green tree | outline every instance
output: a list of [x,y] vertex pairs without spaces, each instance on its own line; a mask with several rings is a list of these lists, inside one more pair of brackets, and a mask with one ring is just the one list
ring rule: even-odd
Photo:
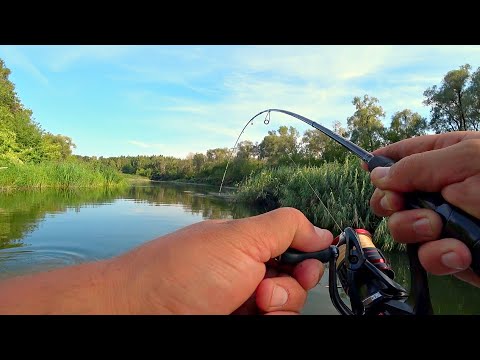
[[303,153],[305,156],[313,158],[318,159],[322,157],[325,150],[326,144],[328,140],[328,137],[320,131],[316,129],[310,129],[305,131],[301,140]]
[[370,97],[364,94],[363,99],[355,96],[352,102],[356,109],[355,113],[347,119],[347,122],[350,134],[350,140],[365,149],[371,151],[383,145],[384,143],[384,135],[385,129],[381,119],[386,116],[382,107],[378,105],[378,99],[374,97]]
[[13,83],[9,80],[9,76],[11,72],[5,65],[4,61],[0,58],[0,103],[2,106],[6,106],[11,113],[14,113],[22,108],[21,104],[19,100],[15,91],[15,87]]
[[469,88],[465,91],[467,91],[467,97],[469,98],[471,107],[469,116],[470,120],[469,124],[472,128],[472,129],[477,131],[480,130],[480,66],[471,76],[471,82]]
[[477,72],[469,88],[471,76],[470,74],[471,66],[467,64],[462,66],[457,70],[449,71],[444,77],[439,88],[435,85],[425,90],[424,95],[426,98],[423,103],[431,108],[431,114],[430,127],[437,133],[447,132],[452,131],[477,130],[480,120],[475,114],[475,100],[478,99],[478,76]]
[[[342,145],[332,139],[325,137],[327,138],[325,143],[325,147],[323,155],[323,160],[327,162],[335,162],[333,161],[343,162],[349,154],[349,151],[345,149]],[[346,129],[342,127],[340,121],[335,121],[333,124],[333,131],[337,134],[345,138],[349,137]]]
[[255,157],[256,155],[257,150],[255,145],[254,145],[252,141],[246,140],[241,142],[237,145],[237,149],[236,158],[241,159],[249,159]]
[[217,148],[213,149],[207,150],[207,154],[206,154],[208,161],[213,162],[220,162],[226,160],[229,154],[230,154],[229,149],[225,148]]
[[55,160],[59,159],[64,160],[68,158],[72,155],[72,149],[76,147],[71,138],[60,134],[54,135],[47,132],[43,137],[44,147],[48,148],[52,154],[49,159]]
[[279,126],[278,133],[274,130],[268,131],[268,135],[264,137],[262,141],[259,145],[259,157],[262,159],[266,159],[271,164],[275,165],[288,160],[289,155],[295,157],[298,153],[298,144],[299,132],[293,127]]
[[197,173],[201,171],[207,159],[205,155],[202,153],[197,153],[193,155],[192,160],[193,165]]
[[20,148],[29,150],[30,152],[35,153],[35,149],[40,146],[43,131],[39,125],[32,120],[32,111],[24,107],[17,95],[15,91],[15,85],[8,79],[11,72],[5,65],[4,61],[0,58],[0,120],[5,127],[16,134],[16,141]]
[[0,166],[4,166],[13,163],[17,163],[21,162],[19,158],[20,150],[16,141],[16,136],[14,132],[8,129],[0,122]]
[[403,110],[395,113],[392,117],[390,127],[386,133],[386,140],[390,143],[398,142],[398,141],[416,136],[425,135],[428,128],[427,120],[421,117],[421,115],[408,109]]

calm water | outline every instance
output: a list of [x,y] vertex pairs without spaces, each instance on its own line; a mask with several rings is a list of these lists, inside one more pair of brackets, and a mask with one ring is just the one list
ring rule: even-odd
[[[238,218],[256,214],[258,210],[235,206],[223,199],[212,195],[218,191],[218,187],[208,187],[193,185],[178,185],[161,183],[137,185],[125,190],[37,191],[0,194],[0,279],[22,274],[51,269],[92,260],[107,258],[124,252],[142,243],[190,224],[207,219],[222,218]],[[450,277],[430,277],[430,288],[435,314],[480,314],[480,290]],[[304,310],[304,314],[338,314],[331,303],[328,292],[328,271],[310,293]],[[397,274],[397,281],[408,288],[408,262],[404,256],[386,254]]]

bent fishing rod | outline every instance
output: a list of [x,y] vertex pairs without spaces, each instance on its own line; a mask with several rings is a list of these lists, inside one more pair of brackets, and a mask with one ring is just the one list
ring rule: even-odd
[[[329,289],[331,300],[339,312],[346,315],[385,314],[433,314],[429,292],[427,275],[418,258],[419,244],[407,244],[407,254],[410,262],[411,284],[411,295],[414,299],[414,305],[408,307],[407,302],[411,302],[405,289],[393,281],[394,273],[388,265],[384,256],[373,244],[367,230],[347,228],[336,238],[337,244],[318,252],[306,253],[293,249],[289,249],[276,259],[279,263],[294,264],[309,258],[315,258],[325,263],[329,263]],[[416,209],[423,208],[433,210],[441,217],[443,224],[441,238],[454,237],[466,244],[472,255],[471,269],[480,276],[480,220],[447,202],[440,193],[416,191],[404,194],[406,209]],[[253,120],[266,112],[265,124],[269,124],[271,112],[283,113],[300,120],[318,130],[347,149],[365,162],[370,173],[375,167],[390,167],[396,162],[384,156],[375,155],[317,123],[301,115],[285,110],[272,108],[260,112],[250,119],[242,130],[234,146],[234,149],[241,135],[249,124],[253,124]],[[345,305],[338,294],[336,279],[337,273],[345,292],[350,296],[351,310]]]

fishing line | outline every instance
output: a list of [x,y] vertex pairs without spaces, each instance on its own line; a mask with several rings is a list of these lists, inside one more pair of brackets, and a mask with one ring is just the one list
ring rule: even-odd
[[334,223],[337,227],[339,229],[340,233],[344,231],[343,230],[335,220],[335,219],[326,206],[316,191],[305,176],[304,175],[299,165],[297,165],[288,152],[287,154],[290,159],[294,164],[300,170],[300,174],[307,183],[316,196],[323,206],[328,214],[330,216]]
[[[226,165],[219,191],[219,195],[221,192],[225,177],[232,155],[237,146],[237,144],[241,136],[244,132],[248,125],[253,125],[253,120],[260,115],[266,112],[267,114],[264,120],[264,124],[267,125],[270,123],[271,117],[271,111],[275,111],[282,112],[297,118],[305,122],[304,118],[299,115],[285,111],[277,109],[269,109],[261,112],[252,117],[245,125],[238,136],[234,145],[230,152],[230,155]],[[287,151],[288,156],[293,163],[300,171],[301,175],[325,209],[327,213],[331,218],[341,233],[343,231],[318,194],[306,177],[304,175],[299,165],[298,166]]]

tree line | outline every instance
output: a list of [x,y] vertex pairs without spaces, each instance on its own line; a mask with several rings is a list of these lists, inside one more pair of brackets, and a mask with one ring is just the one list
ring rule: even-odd
[[[227,162],[231,162],[225,181],[226,184],[234,184],[253,172],[265,167],[276,167],[284,165],[320,165],[326,162],[343,162],[348,154],[341,146],[318,131],[313,129],[306,130],[302,135],[295,127],[280,126],[277,130],[270,130],[262,141],[254,143],[248,140],[240,142],[235,149],[223,148],[210,149],[203,153],[191,153],[185,159],[162,155],[148,156],[91,157],[71,154],[75,145],[70,137],[45,131],[33,118],[32,111],[24,106],[16,94],[14,85],[9,79],[10,71],[0,58],[0,165],[29,163],[40,164],[47,161],[78,161],[96,164],[106,165],[124,173],[142,175],[154,180],[169,180],[180,179],[216,183],[222,179]],[[466,64],[455,70],[449,71],[443,78],[440,84],[426,89],[423,94],[424,98],[423,105],[430,107],[430,119],[425,118],[409,109],[404,109],[393,114],[388,126],[384,126],[386,115],[377,98],[366,94],[354,97],[352,103],[355,109],[352,115],[347,118],[347,128],[342,127],[340,121],[335,121],[332,125],[332,130],[370,151],[382,146],[408,138],[425,134],[430,131],[437,133],[460,130],[480,130],[480,67],[474,72],[470,65]]]
[[[210,149],[203,153],[191,153],[184,159],[162,156],[126,156],[103,158],[95,158],[81,157],[86,161],[99,161],[107,163],[125,173],[143,175],[155,180],[166,180],[181,179],[217,183],[222,179],[227,162],[231,161],[225,180],[225,184],[232,184],[241,180],[252,172],[264,167],[275,167],[287,165],[320,165],[326,162],[343,162],[349,154],[345,149],[316,129],[309,129],[302,134],[294,127],[279,126],[278,130],[269,131],[262,141],[254,143],[248,140],[240,142],[235,149],[223,148]],[[480,122],[480,67],[473,73],[470,65],[466,64],[455,70],[450,71],[444,76],[440,85],[435,85],[425,90],[423,105],[431,107],[429,120],[408,108],[393,113],[388,126],[384,126],[386,114],[377,98],[366,94],[361,97],[355,96],[352,101],[355,111],[347,120],[347,128],[342,127],[340,121],[335,121],[332,125],[332,130],[369,151],[404,139],[422,135],[432,132],[438,133],[461,130],[479,130]]]
[[24,106],[16,93],[14,84],[8,79],[11,72],[5,65],[4,61],[0,58],[0,166],[4,166],[9,164],[38,163],[46,161],[64,160],[70,157],[75,146],[71,138],[65,135],[55,134],[46,131],[34,120],[32,111]]

